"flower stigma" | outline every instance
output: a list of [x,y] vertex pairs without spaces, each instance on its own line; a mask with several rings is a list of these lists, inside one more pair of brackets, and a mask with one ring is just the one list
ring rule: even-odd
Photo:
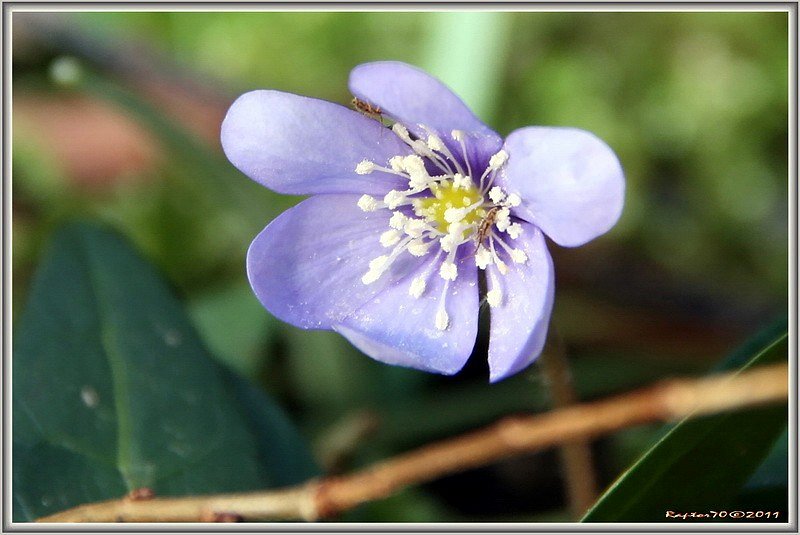
[[[434,271],[445,281],[433,323],[438,330],[444,331],[451,325],[444,301],[451,283],[459,277],[458,263],[470,256],[480,270],[494,264],[501,275],[508,273],[508,263],[524,264],[529,260],[524,251],[509,245],[522,234],[522,225],[516,222],[511,210],[523,202],[517,193],[508,193],[494,183],[497,172],[503,168],[509,157],[504,149],[491,156],[485,169],[475,169],[482,174],[475,176],[468,154],[466,142],[468,138],[464,132],[457,130],[451,131],[451,138],[460,148],[460,158],[456,158],[441,138],[429,128],[421,127],[428,136],[423,138],[412,137],[407,128],[396,122],[391,131],[413,150],[413,154],[393,156],[385,167],[366,159],[356,164],[355,173],[366,175],[377,171],[402,177],[409,186],[404,190],[391,190],[381,200],[365,194],[358,201],[358,207],[365,212],[387,210],[387,230],[380,235],[380,244],[389,252],[370,261],[369,268],[361,279],[364,284],[371,284],[378,280],[401,254],[406,253],[418,257],[434,254],[430,265],[409,284],[408,294],[417,299],[425,295]],[[501,280],[492,272],[488,272],[486,300],[490,307],[501,306],[503,299]]]

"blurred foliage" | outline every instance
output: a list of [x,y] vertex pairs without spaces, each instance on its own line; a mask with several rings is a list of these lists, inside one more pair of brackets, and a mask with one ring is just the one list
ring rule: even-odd
[[[426,442],[468,430],[510,413],[544,409],[549,404],[537,366],[497,385],[488,386],[483,335],[467,368],[456,377],[440,377],[374,363],[333,333],[300,331],[272,319],[247,292],[243,265],[248,243],[260,229],[298,199],[275,194],[246,179],[225,161],[217,142],[219,119],[239,92],[268,87],[348,104],[347,75],[352,67],[367,60],[394,59],[417,64],[452,86],[486,123],[502,134],[530,124],[574,126],[593,131],[617,151],[627,175],[627,201],[621,222],[606,236],[576,251],[553,247],[558,282],[551,338],[565,345],[582,399],[605,395],[665,376],[704,371],[751,331],[787,311],[788,21],[787,13],[535,13],[443,12],[127,13],[15,14],[14,34],[13,245],[14,319],[18,317],[43,245],[61,223],[77,216],[103,221],[121,231],[160,267],[185,301],[205,343],[217,357],[261,384],[289,411],[304,433],[325,453],[325,436],[349,415],[366,409],[378,415],[378,429],[355,443],[337,469],[346,470]],[[465,475],[456,485],[425,486],[355,512],[345,520],[564,520],[563,484],[553,470],[555,459],[544,454],[525,458],[525,471],[507,462]],[[596,442],[596,460],[603,483],[609,483],[665,431],[649,426]],[[123,142],[109,148],[96,139],[134,126],[145,132],[136,144],[154,146],[152,157],[124,160],[112,170],[87,176],[76,170],[75,162],[104,161],[122,152]],[[99,113],[116,118],[112,125],[68,115],[75,99],[101,107]],[[53,81],[54,59],[75,57],[79,75]],[[63,112],[36,115],[45,104]]]

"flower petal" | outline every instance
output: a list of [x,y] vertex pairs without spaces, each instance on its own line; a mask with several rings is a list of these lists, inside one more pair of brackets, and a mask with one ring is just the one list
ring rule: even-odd
[[368,270],[370,260],[388,253],[379,243],[380,233],[387,229],[389,211],[363,212],[356,206],[359,196],[348,194],[331,194],[311,197],[283,213],[270,223],[252,242],[247,254],[247,270],[251,285],[262,304],[274,315],[282,320],[304,329],[328,329],[381,291],[413,270],[421,260],[403,253],[381,278],[367,286],[360,279]]
[[533,225],[522,222],[523,232],[513,243],[514,247],[521,248],[529,258],[526,264],[510,264],[506,275],[499,274],[495,265],[489,265],[487,269],[488,287],[492,289],[492,280],[499,280],[503,297],[500,305],[490,308],[490,338],[488,354],[491,382],[499,381],[525,368],[539,356],[544,345],[553,304],[554,288],[554,272],[552,260],[547,250],[543,234]]
[[502,139],[493,131],[477,118],[458,96],[438,80],[416,67],[401,62],[387,61],[363,64],[356,67],[350,73],[349,88],[356,97],[373,105],[379,106],[386,115],[400,122],[416,133],[420,133],[417,125],[422,124],[439,132],[448,138],[452,130],[461,130],[477,135],[479,143],[494,146],[494,153],[502,146]]
[[[478,299],[477,270],[472,262],[464,260],[460,261],[457,279],[450,283],[445,302],[445,308],[449,318],[449,327],[443,331],[436,328],[435,321],[445,283],[437,271],[442,259],[436,260],[432,255],[428,261],[398,284],[392,285],[333,328],[339,332],[364,353],[381,362],[445,374],[454,374],[462,368],[470,356],[476,340],[479,303]],[[427,287],[421,297],[416,299],[409,295],[409,288],[413,278],[423,274],[426,270],[430,271],[427,281]]]
[[411,149],[377,121],[334,103],[271,90],[259,90],[246,93],[233,102],[222,124],[221,135],[222,146],[227,157],[238,169],[252,179],[280,193],[295,194],[334,193],[384,194],[392,189],[405,189],[406,183],[395,175],[379,172],[361,176],[355,172],[356,165],[366,158],[384,167],[392,156],[409,154]]
[[518,193],[524,202],[514,210],[515,214],[533,223],[560,245],[569,247],[581,245],[606,232],[616,223],[622,211],[625,188],[623,170],[614,152],[601,140],[589,132],[571,128],[547,127],[529,127],[513,131],[506,140],[505,147],[510,156],[502,178],[509,193]]

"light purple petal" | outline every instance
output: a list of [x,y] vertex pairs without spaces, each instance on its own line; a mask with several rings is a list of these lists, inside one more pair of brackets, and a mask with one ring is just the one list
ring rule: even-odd
[[529,259],[525,264],[508,263],[509,269],[505,276],[501,275],[493,264],[487,267],[487,284],[491,290],[493,278],[499,281],[503,296],[500,306],[490,308],[490,338],[488,354],[491,382],[499,381],[525,368],[540,355],[545,342],[554,297],[554,275],[553,264],[541,232],[531,224],[522,223],[523,233],[515,240],[508,240],[509,244],[524,251]]
[[475,134],[477,139],[473,142],[486,147],[485,151],[491,155],[502,147],[502,139],[475,116],[459,97],[438,80],[418,68],[399,62],[388,61],[363,64],[356,67],[350,72],[349,85],[352,95],[373,105],[379,106],[386,115],[400,122],[416,133],[421,131],[415,127],[420,123],[437,131],[444,137],[448,138],[452,130],[456,129]]
[[[434,262],[432,257],[413,275],[390,287],[333,328],[339,332],[364,353],[381,362],[445,374],[454,374],[462,368],[471,354],[477,335],[478,305],[477,268],[468,260],[461,260],[457,279],[451,283],[445,299],[445,306],[449,319],[449,327],[445,330],[438,330],[435,325],[435,320],[445,282],[439,275],[438,270],[441,260]],[[418,299],[411,297],[408,292],[412,279],[427,270],[431,271],[424,294]]]
[[247,270],[251,285],[262,304],[279,319],[305,329],[328,329],[384,289],[404,276],[420,263],[420,259],[407,254],[401,255],[388,272],[373,284],[366,285],[360,280],[369,268],[369,261],[388,252],[379,243],[380,234],[388,228],[389,210],[363,213],[356,204],[360,196],[347,194],[331,194],[311,197],[283,213],[269,224],[253,241],[247,254]]
[[522,205],[514,209],[515,214],[533,223],[558,244],[569,247],[581,245],[606,232],[616,223],[622,211],[625,188],[623,170],[614,152],[601,140],[589,132],[571,128],[547,127],[529,127],[513,131],[506,140],[505,147],[510,156],[501,181],[510,193],[518,193],[523,200]]
[[350,193],[381,195],[392,189],[405,189],[405,182],[395,175],[377,172],[366,175],[355,174],[356,165],[365,158],[385,167],[392,156],[409,154],[411,149],[377,121],[334,103],[271,90],[259,90],[243,94],[232,104],[222,124],[221,135],[222,146],[227,157],[238,169],[252,179],[278,192],[287,194]]

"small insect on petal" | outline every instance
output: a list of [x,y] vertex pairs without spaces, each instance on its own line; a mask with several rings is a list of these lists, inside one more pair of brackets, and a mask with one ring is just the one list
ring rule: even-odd
[[354,97],[352,101],[352,104],[355,109],[364,115],[368,117],[376,120],[381,121],[382,117],[382,109],[378,106],[372,105],[367,102]]

